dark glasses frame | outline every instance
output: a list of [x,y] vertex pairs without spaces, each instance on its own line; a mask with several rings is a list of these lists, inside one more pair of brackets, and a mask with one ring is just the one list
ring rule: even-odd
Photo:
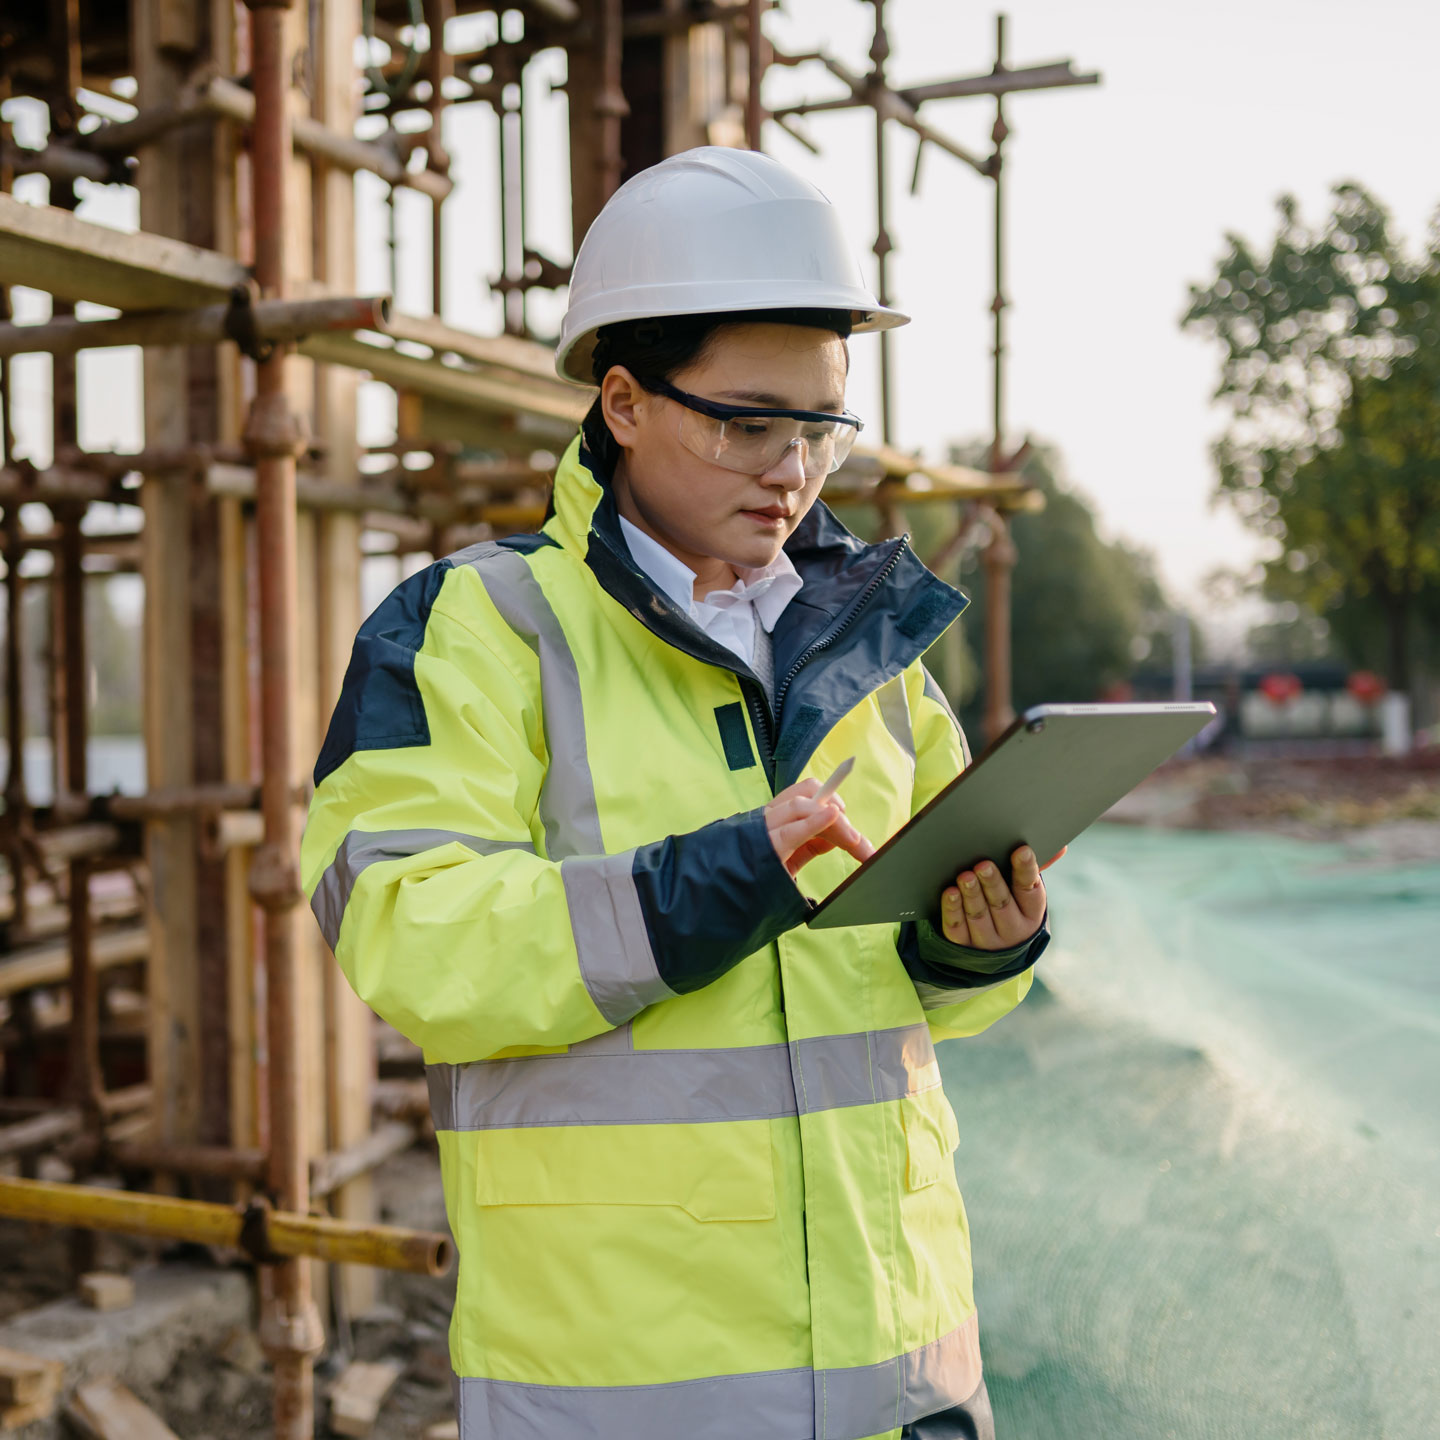
[[822,423],[842,423],[854,427],[857,435],[864,429],[863,421],[848,411],[840,414],[805,410],[734,405],[706,399],[684,391],[662,380],[637,377],[637,381],[644,389],[675,401],[696,412],[721,421],[749,418],[785,418]]

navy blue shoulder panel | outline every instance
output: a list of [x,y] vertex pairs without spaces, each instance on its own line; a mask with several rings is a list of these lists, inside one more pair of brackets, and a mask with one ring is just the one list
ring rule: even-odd
[[314,770],[316,788],[356,751],[428,745],[431,736],[414,671],[415,653],[423,646],[429,616],[452,562],[444,558],[412,576],[397,586],[366,620],[357,634],[342,689]]
[[512,550],[522,554],[529,554],[546,547],[559,547],[557,540],[543,532],[515,534],[496,541],[500,547]]

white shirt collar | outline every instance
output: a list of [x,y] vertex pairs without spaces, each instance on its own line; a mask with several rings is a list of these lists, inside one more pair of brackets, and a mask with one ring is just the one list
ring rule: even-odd
[[709,592],[700,602],[694,599],[695,573],[655,539],[621,516],[622,532],[637,564],[682,611],[695,618],[697,610],[724,610],[744,601],[753,604],[757,618],[767,632],[772,631],[781,613],[802,586],[803,581],[783,548],[771,565],[757,569],[737,570],[738,579],[730,589]]

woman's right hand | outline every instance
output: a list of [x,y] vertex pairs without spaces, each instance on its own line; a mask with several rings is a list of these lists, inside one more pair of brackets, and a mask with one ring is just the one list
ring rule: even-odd
[[779,857],[793,878],[813,858],[839,847],[861,861],[868,859],[876,849],[845,817],[843,801],[835,794],[818,803],[813,799],[822,787],[819,780],[807,777],[782,791],[764,807],[768,833]]

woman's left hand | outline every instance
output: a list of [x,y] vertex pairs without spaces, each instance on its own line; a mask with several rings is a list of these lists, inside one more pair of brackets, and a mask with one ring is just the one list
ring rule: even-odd
[[997,866],[987,859],[957,875],[956,884],[945,889],[940,901],[944,937],[953,943],[983,950],[1008,950],[1025,942],[1037,932],[1046,913],[1047,899],[1041,872],[1065,853],[1064,849],[1043,867],[1038,864],[1033,850],[1023,845],[1012,854],[1012,882],[1008,886]]

